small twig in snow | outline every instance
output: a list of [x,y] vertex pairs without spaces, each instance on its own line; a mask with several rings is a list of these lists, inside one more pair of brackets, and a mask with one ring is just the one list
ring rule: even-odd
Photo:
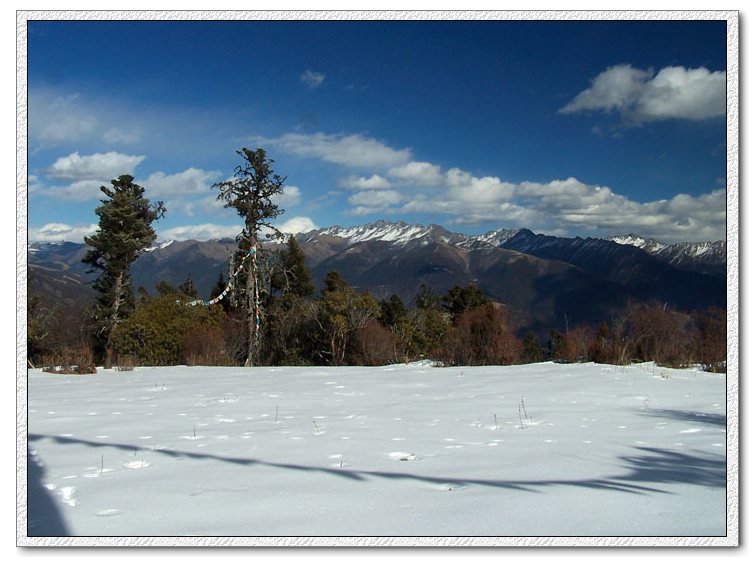
[[521,402],[521,407],[527,420],[531,422],[532,421],[527,412],[526,409],[524,401],[525,399],[523,396]]

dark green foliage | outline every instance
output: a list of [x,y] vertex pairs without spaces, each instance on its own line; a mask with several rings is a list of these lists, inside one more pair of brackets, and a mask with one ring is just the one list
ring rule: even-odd
[[194,286],[193,281],[190,275],[188,275],[186,280],[179,286],[178,291],[183,294],[187,296],[195,299],[199,297],[198,292]]
[[529,363],[536,362],[541,362],[544,358],[544,353],[537,335],[531,330],[525,337],[523,341],[523,355],[524,361]]
[[251,150],[246,147],[236,152],[244,161],[235,168],[233,179],[216,183],[212,187],[219,190],[218,200],[224,201],[224,207],[236,209],[237,213],[245,220],[245,227],[240,239],[246,241],[241,245],[244,252],[248,249],[248,245],[258,242],[258,232],[264,228],[270,229],[270,236],[280,237],[281,233],[270,223],[283,212],[273,200],[282,190],[285,178],[275,173],[272,167],[274,161],[268,158],[264,149]]
[[387,327],[392,328],[400,324],[408,319],[408,312],[403,302],[399,296],[393,293],[388,300],[382,300],[379,302],[380,310],[380,315],[379,319],[381,323]]
[[426,294],[410,316],[412,328],[411,341],[411,355],[421,358],[434,358],[439,356],[445,346],[446,341],[451,329],[451,323],[449,314],[441,309],[438,301],[434,300],[432,295]]
[[549,358],[555,361],[564,361],[564,352],[566,344],[564,337],[557,329],[552,329],[550,333],[548,344]]
[[437,296],[429,285],[422,282],[415,298],[415,302],[416,308],[421,310],[430,309],[440,309],[440,298]]
[[155,286],[159,296],[172,295],[176,295],[180,293],[178,289],[174,287],[167,282],[162,280]]
[[380,311],[376,300],[368,293],[358,293],[334,270],[325,275],[321,296],[316,305],[316,318],[320,331],[321,354],[323,358],[332,364],[341,365],[349,362],[347,355],[355,351],[351,347],[354,343],[356,334],[366,327],[371,320],[377,319]]
[[157,236],[151,224],[164,215],[165,209],[161,201],[153,205],[144,195],[144,189],[133,182],[133,176],[122,175],[111,181],[112,187],[100,187],[106,197],[95,211],[100,220],[97,232],[84,240],[91,248],[83,258],[83,262],[91,266],[91,272],[101,272],[94,284],[94,289],[100,293],[94,313],[95,336],[98,340],[98,345],[105,353],[105,365],[109,367],[112,345],[111,336],[120,323],[132,313],[135,306],[130,273],[130,267],[148,245],[153,243]]
[[294,236],[290,236],[287,242],[286,248],[279,253],[279,261],[273,272],[271,284],[272,288],[285,296],[290,295],[301,297],[309,297],[313,295],[315,290],[311,273],[306,263],[304,254]]
[[444,306],[452,316],[455,323],[463,312],[483,305],[489,302],[483,291],[476,285],[471,284],[466,287],[455,286],[449,290],[442,300]]
[[[221,295],[226,288],[228,283],[224,276],[222,272],[220,272],[217,281],[211,290],[210,294],[210,298],[215,298]],[[229,312],[231,308],[231,303],[230,298],[227,294],[219,303],[226,312]]]
[[189,363],[185,350],[185,341],[190,334],[198,332],[207,337],[219,332],[225,320],[225,315],[221,307],[217,305],[207,307],[203,306],[190,307],[186,304],[191,298],[183,294],[174,293],[161,295],[147,300],[140,304],[130,318],[118,326],[113,335],[113,348],[119,358],[127,357],[141,365],[175,365]]

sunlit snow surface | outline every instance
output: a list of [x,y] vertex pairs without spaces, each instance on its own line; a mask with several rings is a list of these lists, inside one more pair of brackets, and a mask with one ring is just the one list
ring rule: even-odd
[[96,375],[64,376],[29,370],[28,395],[28,535],[125,536],[726,536],[726,462],[725,377],[693,370],[664,370],[650,363],[625,367],[589,364],[561,365],[550,363],[505,367],[441,368],[419,363],[375,368],[222,368],[210,367],[138,368],[132,371],[99,370]]

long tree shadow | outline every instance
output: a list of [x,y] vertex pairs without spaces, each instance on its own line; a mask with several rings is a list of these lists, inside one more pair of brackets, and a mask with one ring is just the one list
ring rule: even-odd
[[55,503],[49,492],[43,485],[44,471],[32,455],[27,451],[27,537],[41,537],[64,536],[71,535],[65,523],[58,507]]
[[722,414],[668,409],[646,409],[641,411],[641,415],[690,422],[726,427],[726,415]]
[[[670,491],[648,485],[653,484],[683,484],[713,487],[724,487],[726,478],[726,460],[717,456],[701,454],[695,455],[654,448],[636,448],[643,454],[619,457],[627,470],[624,474],[614,475],[601,478],[548,480],[522,480],[465,478],[422,475],[406,472],[396,472],[343,469],[267,461],[259,459],[222,456],[160,448],[151,451],[175,458],[209,459],[232,464],[248,466],[260,466],[311,473],[323,473],[345,479],[364,482],[372,478],[395,480],[411,480],[445,486],[463,487],[476,485],[505,489],[537,492],[541,489],[554,486],[568,486],[642,494],[653,493],[670,493]],[[152,449],[126,444],[109,443],[56,436],[46,436],[29,434],[29,441],[48,439],[62,444],[81,445],[98,448],[109,447],[131,452],[139,451],[148,452]]]

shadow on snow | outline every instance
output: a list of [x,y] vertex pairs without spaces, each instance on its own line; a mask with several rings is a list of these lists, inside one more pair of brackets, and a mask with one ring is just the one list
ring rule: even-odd
[[179,459],[208,459],[231,464],[249,466],[261,466],[293,471],[322,473],[356,481],[366,481],[372,478],[395,480],[414,480],[438,485],[471,486],[485,486],[506,489],[536,492],[541,488],[556,486],[571,486],[639,494],[654,493],[670,494],[669,490],[648,486],[650,484],[686,484],[718,488],[725,487],[726,477],[726,460],[717,456],[701,454],[696,455],[655,448],[636,448],[639,454],[619,457],[627,471],[623,474],[599,478],[570,480],[517,480],[466,478],[420,475],[413,473],[343,469],[267,461],[258,459],[214,455],[162,448],[151,449],[133,445],[101,442],[65,437],[29,434],[29,441],[51,440],[57,443],[101,448],[110,447],[133,453],[137,451],[158,453]]
[[40,537],[63,536],[71,535],[49,491],[43,486],[44,471],[32,455],[27,452],[27,461],[28,465],[27,474],[27,537]]
[[688,422],[693,422],[708,425],[726,427],[726,415],[724,414],[697,412],[679,410],[663,409],[647,409],[641,411],[642,415],[653,417],[678,420]]

